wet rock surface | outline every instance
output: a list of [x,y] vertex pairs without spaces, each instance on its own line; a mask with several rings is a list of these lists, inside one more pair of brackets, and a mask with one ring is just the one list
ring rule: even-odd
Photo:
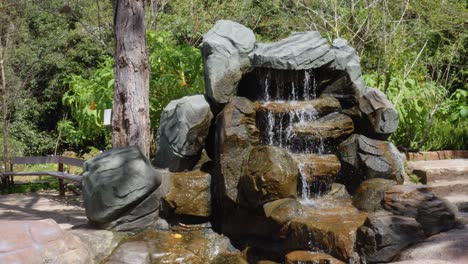
[[210,188],[211,178],[211,174],[198,170],[194,170],[196,171],[173,173],[169,175],[167,195],[164,199],[173,210],[173,213],[183,215],[203,217],[209,217],[211,214],[211,192]]
[[395,214],[414,218],[421,224],[424,231],[427,235],[432,235],[453,228],[456,222],[455,221],[456,210],[445,201],[439,198],[430,191],[427,186],[419,185],[401,185],[397,186],[393,186],[385,192],[383,203],[383,207],[387,210],[392,212]]
[[359,228],[357,236],[357,250],[365,263],[373,263],[390,262],[401,250],[410,245],[417,242],[422,241],[425,237],[422,227],[414,218],[394,215],[383,211],[370,214],[363,226]]
[[93,259],[88,250],[87,246],[79,239],[71,233],[62,229],[55,221],[50,219],[46,220],[26,221],[0,221],[0,232],[1,236],[0,247],[0,263],[22,263],[26,264],[41,263],[61,263],[68,264],[92,263]]
[[168,169],[175,172],[189,170],[193,168],[198,161],[206,140],[213,117],[210,106],[203,95],[193,95],[184,97],[180,99],[172,101],[165,107],[161,115],[160,127],[158,133],[157,151],[153,163],[156,167]]
[[272,146],[260,146],[252,149],[245,174],[241,179],[240,186],[243,196],[249,206],[253,208],[259,207],[268,202],[284,198],[297,198],[297,178],[298,172],[297,165],[285,149]]
[[[316,194],[321,193],[323,194],[330,190],[333,183],[335,179],[341,168],[341,164],[339,160],[336,155],[328,155],[306,154],[291,154],[293,158],[298,165],[299,171],[305,182],[312,193]],[[304,182],[299,183],[304,185]]]
[[344,114],[336,113],[332,113],[317,120],[305,123],[297,123],[293,125],[292,129],[293,133],[305,141],[332,141],[336,143],[338,141],[344,139],[353,133],[354,127],[352,119],[348,116]]
[[[140,219],[137,225],[140,229],[150,225],[154,222],[153,218],[145,219],[144,217],[151,213],[155,212],[159,209],[158,196],[155,192],[162,180],[163,176],[162,172],[154,169],[151,165],[149,161],[136,146],[116,149],[104,152],[95,158],[87,161],[84,165],[83,182],[82,181],[84,204],[87,217],[91,223],[101,227],[106,227],[113,228],[120,223],[133,222],[137,219]],[[153,194],[153,200],[145,202],[146,199]],[[124,220],[118,221],[122,216]]]
[[283,234],[286,238],[287,247],[291,250],[298,250],[303,249],[314,250],[318,249],[339,259],[345,261],[357,260],[354,251],[354,246],[356,242],[356,233],[358,228],[364,224],[367,214],[359,211],[351,205],[350,201],[331,201],[323,200],[316,203],[322,206],[312,207],[304,207],[304,212],[301,217],[295,218],[289,221],[287,227],[282,229]]
[[288,115],[286,116],[289,120],[291,114],[292,115],[298,111],[309,111],[313,112],[314,116],[317,117],[323,116],[330,113],[335,112],[341,109],[341,106],[338,100],[332,97],[325,97],[307,101],[273,101],[262,103],[257,106],[257,111],[262,112],[267,112],[271,113],[275,115]]
[[382,204],[384,197],[385,191],[389,189],[392,186],[397,184],[395,181],[378,178],[373,178],[363,182],[356,191],[353,196],[353,205],[360,210],[368,212],[374,212],[379,210],[383,210]]
[[285,263],[288,264],[343,264],[346,262],[343,262],[327,254],[318,252],[304,251],[294,251],[289,253],[288,253],[285,258]]
[[211,263],[221,256],[226,256],[226,254],[237,254],[238,252],[231,244],[228,238],[217,234],[209,230],[173,231],[168,231],[150,230],[128,238],[125,242],[120,245],[104,263],[136,264],[157,263],[192,263],[196,264]]

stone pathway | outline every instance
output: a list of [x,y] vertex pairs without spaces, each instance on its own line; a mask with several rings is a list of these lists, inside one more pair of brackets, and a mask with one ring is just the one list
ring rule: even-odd
[[403,251],[399,258],[400,262],[394,262],[400,264],[432,264],[430,263],[437,264],[447,263],[456,264],[464,264],[468,263],[468,226],[466,226],[462,229],[454,229],[430,237],[421,243],[419,243]]
[[80,201],[79,197],[73,196],[60,197],[56,192],[43,192],[41,193],[30,193],[20,194],[0,195],[0,220],[34,220],[53,219],[64,229],[70,229],[75,226],[83,225],[87,223],[84,208],[80,206]]
[[452,159],[450,160],[439,160],[417,161],[412,161],[408,162],[408,168],[414,174],[421,178],[421,182],[427,184],[435,194],[446,199],[458,207],[463,217],[467,223],[468,219],[467,215],[468,211],[468,159]]

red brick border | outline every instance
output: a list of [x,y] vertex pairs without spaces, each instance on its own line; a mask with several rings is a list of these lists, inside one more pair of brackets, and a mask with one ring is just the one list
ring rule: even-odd
[[405,153],[406,157],[408,161],[434,160],[453,159],[468,159],[468,150],[445,150],[443,151],[437,151],[419,152],[415,152]]

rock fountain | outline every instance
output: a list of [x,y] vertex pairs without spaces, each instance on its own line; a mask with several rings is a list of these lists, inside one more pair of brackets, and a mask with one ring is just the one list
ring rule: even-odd
[[[452,228],[455,224],[455,214],[450,206],[422,187],[401,185],[405,177],[403,162],[397,148],[386,139],[398,128],[398,113],[383,93],[364,86],[358,54],[342,39],[335,39],[331,46],[316,32],[300,32],[275,43],[257,43],[251,30],[235,22],[222,20],[204,35],[202,46],[205,75],[206,95],[187,96],[171,102],[162,112],[157,141],[157,152],[151,166],[135,147],[107,152],[85,164],[84,198],[89,221],[97,226],[114,230],[131,230],[166,226],[164,219],[172,226],[211,226],[217,232],[227,236],[237,248],[242,249],[249,262],[265,259],[295,263],[302,261],[318,261],[322,263],[369,263],[390,261],[405,247],[435,233]],[[235,250],[226,246],[222,261],[233,256]],[[204,263],[216,260],[214,256],[202,259]],[[245,263],[241,258],[235,257],[237,263]],[[151,249],[157,252],[157,245],[153,243]]]

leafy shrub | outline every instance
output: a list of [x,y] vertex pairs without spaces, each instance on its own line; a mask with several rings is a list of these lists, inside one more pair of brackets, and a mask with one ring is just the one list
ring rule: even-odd
[[[158,129],[161,111],[171,101],[187,95],[202,92],[204,88],[202,59],[199,49],[184,45],[177,45],[175,40],[170,33],[164,32],[147,31],[147,37],[148,53],[151,71],[150,80],[150,114],[153,133]],[[71,118],[59,121],[58,128],[68,144],[84,147],[90,144],[102,149],[110,144],[110,131],[103,127],[103,109],[112,108],[114,81],[113,58],[107,57],[98,69],[94,70],[89,78],[73,75],[68,78],[69,91],[65,93],[62,99],[64,104],[71,108]]]
[[186,45],[177,45],[176,41],[170,33],[150,31],[147,34],[148,51],[151,68],[150,87],[150,109],[152,128],[156,131],[159,125],[159,121],[161,112],[168,103],[173,100],[178,99],[184,96],[204,92],[203,66],[201,54],[199,49]]
[[[414,78],[408,78],[405,80],[399,76],[395,76],[391,78],[386,94],[393,103],[399,113],[400,123],[398,130],[390,138],[400,149],[409,150],[428,150],[451,149],[466,149],[468,145],[468,96],[467,91],[458,89],[451,95],[443,86],[431,81],[420,81]],[[368,86],[377,86],[376,78],[375,74],[365,75],[365,80]]]
[[103,122],[104,110],[112,107],[114,79],[113,68],[113,58],[107,57],[99,68],[93,71],[90,78],[83,78],[82,76],[74,75],[70,76],[67,82],[70,88],[62,97],[63,104],[71,108],[71,119],[67,119],[63,120],[58,123],[58,129],[63,135],[66,142],[72,145],[80,145],[85,142],[98,141],[105,144],[106,138],[106,131],[103,126]]

